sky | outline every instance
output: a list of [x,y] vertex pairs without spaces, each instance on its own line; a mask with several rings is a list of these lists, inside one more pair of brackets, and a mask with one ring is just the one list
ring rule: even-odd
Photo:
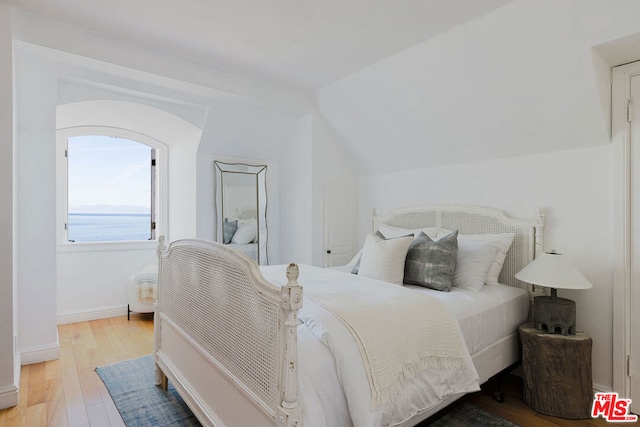
[[88,211],[79,207],[102,205],[136,207],[150,209],[150,162],[151,148],[146,145],[126,139],[107,136],[77,136],[68,138],[68,200],[70,213]]

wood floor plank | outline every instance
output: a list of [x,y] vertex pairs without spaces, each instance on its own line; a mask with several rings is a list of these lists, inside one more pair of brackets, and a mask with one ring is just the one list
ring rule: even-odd
[[125,427],[124,422],[111,397],[106,387],[102,381],[100,381],[100,386],[99,386],[103,400],[103,402],[108,419],[112,427]]
[[29,365],[27,408],[33,406],[46,402],[46,395],[45,366],[45,362]]
[[46,409],[47,405],[45,402],[33,405],[29,405],[27,409],[26,424],[29,427],[47,427],[47,413]]
[[86,411],[86,407],[82,393],[77,368],[75,364],[75,360],[71,344],[60,349],[61,356],[63,388],[68,422],[70,427],[78,427],[89,424]]
[[98,387],[98,382],[102,382],[93,369],[81,369],[78,373],[81,388],[86,407],[98,404],[102,404],[102,396]]
[[7,418],[6,422],[5,423],[5,427],[27,427],[26,420],[26,411],[25,409],[25,414],[16,416],[16,417],[11,418]]
[[58,378],[60,378],[60,359],[56,359],[58,360],[53,360],[44,362],[45,364],[45,380],[50,380]]
[[100,403],[88,406],[87,409],[90,425],[92,427],[111,427],[105,408],[101,401]]
[[62,378],[60,377],[46,381],[48,382],[47,405],[47,422],[50,427],[66,427],[68,423],[66,408],[66,401],[64,397],[63,384]]

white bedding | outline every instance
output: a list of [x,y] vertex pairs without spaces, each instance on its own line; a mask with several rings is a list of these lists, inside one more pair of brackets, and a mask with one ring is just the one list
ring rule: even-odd
[[[466,368],[458,371],[448,371],[428,369],[411,381],[395,400],[376,409],[371,408],[371,392],[364,365],[357,345],[348,329],[330,312],[311,300],[305,299],[303,308],[299,313],[299,319],[303,322],[298,329],[298,335],[300,402],[303,408],[304,425],[308,427],[331,426],[357,426],[368,427],[397,425],[439,403],[443,398],[453,394],[475,391],[479,389],[478,376],[465,345],[461,343],[464,347]],[[304,288],[304,278],[314,277],[328,273],[336,280],[347,280],[369,281],[374,279],[346,275],[308,266],[300,266],[301,272],[299,282]],[[266,279],[282,285],[283,266],[260,267]],[[398,327],[410,327],[413,325],[401,325]]]
[[[460,325],[463,334],[469,351],[472,355],[486,347],[515,332],[520,325],[527,322],[529,301],[528,294],[525,290],[502,284],[490,285],[485,284],[482,291],[476,291],[454,288],[449,292],[443,292],[419,286],[405,285],[407,287],[431,295],[443,302],[452,313]],[[352,268],[341,266],[330,269],[343,272],[350,272]]]

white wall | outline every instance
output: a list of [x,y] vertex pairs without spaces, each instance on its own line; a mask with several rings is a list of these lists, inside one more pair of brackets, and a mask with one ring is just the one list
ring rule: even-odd
[[[196,200],[195,181],[196,160],[193,154],[200,140],[201,130],[196,126],[166,111],[145,105],[145,99],[133,97],[127,101],[105,99],[84,101],[79,99],[95,96],[91,91],[83,92],[83,86],[71,87],[77,101],[56,106],[56,129],[64,129],[82,126],[100,126],[116,129],[125,129],[136,132],[151,140],[157,146],[160,172],[158,179],[161,183],[159,192],[158,233],[173,239],[185,237],[195,237]],[[111,317],[126,314],[128,279],[146,266],[157,263],[155,242],[117,243],[70,243],[59,241],[57,247],[57,323],[67,323],[104,317]],[[65,98],[70,85],[58,86],[58,97]],[[58,206],[58,226],[64,222],[64,207]],[[114,97],[105,90],[100,98]],[[186,197],[189,203],[179,203],[174,199],[182,200]],[[182,153],[183,160],[179,162],[176,153]],[[174,156],[166,159],[169,150]],[[61,168],[61,158],[55,160]],[[57,189],[62,192],[62,185]]]
[[370,229],[370,210],[375,207],[377,214],[384,214],[395,208],[406,206],[441,203],[457,203],[479,205],[498,208],[515,218],[534,218],[538,207],[546,208],[545,250],[555,249],[569,257],[577,267],[595,286],[589,290],[572,292],[559,290],[559,294],[575,300],[577,305],[577,327],[593,337],[593,381],[600,388],[610,389],[612,385],[612,210],[611,206],[612,148],[608,145],[597,147],[447,166],[403,172],[365,176],[359,178],[359,244]]
[[[18,229],[17,233],[18,269],[18,289],[19,348],[22,354],[42,353],[43,360],[56,358],[59,350],[56,323],[56,214],[56,163],[55,112],[57,92],[56,74],[43,72],[51,64],[42,58],[26,58],[17,48],[14,56],[15,68],[17,132],[17,186],[18,196],[17,201]],[[28,357],[23,357],[22,363],[30,361]]]
[[312,252],[313,244],[313,199],[311,191],[313,179],[312,174],[312,120],[313,116],[309,115],[299,120],[292,137],[282,152],[280,180],[281,202],[281,214],[280,218],[281,226],[279,231],[281,247],[280,258],[283,263],[291,263],[312,264],[313,260]]
[[157,264],[156,243],[117,244],[91,245],[91,249],[73,248],[58,249],[57,258],[57,316],[55,321],[60,324],[110,317],[121,316],[127,313],[127,286],[130,277],[140,272],[145,266]]
[[[203,126],[208,138],[220,142],[221,154],[233,156],[242,145],[233,142],[251,140],[256,144],[255,124],[262,132],[262,141],[279,154],[279,135],[290,139],[292,118],[264,102],[205,87],[198,87],[188,82],[175,80],[16,41],[17,130],[18,154],[19,233],[17,250],[19,263],[17,280],[21,291],[18,303],[20,349],[24,356],[23,362],[30,363],[57,357],[56,315],[64,322],[124,313],[127,278],[155,260],[154,249],[137,247],[126,252],[112,250],[84,251],[56,251],[56,170],[55,149],[56,107],[62,103],[86,102],[86,108],[76,111],[61,127],[77,121],[135,129],[166,144],[169,152],[168,238],[173,239],[199,236],[198,224],[207,216],[198,197],[199,191],[213,193],[213,180],[201,180],[200,166],[206,169],[205,175],[213,172],[210,161],[205,165],[197,159],[201,133],[199,126]],[[95,123],[96,111],[92,100],[113,104],[111,114],[103,112],[101,123]],[[208,121],[208,110],[223,111],[226,103],[234,113]],[[275,225],[269,242],[276,260],[278,253],[278,231]],[[274,221],[279,220],[278,189],[269,192],[275,198]],[[270,169],[275,175],[274,184],[279,181],[277,165]],[[144,113],[150,109],[163,113],[155,116]],[[135,111],[121,109],[123,105],[133,105]],[[230,134],[239,138],[235,141],[226,139]],[[205,208],[211,217],[213,205]],[[25,36],[25,27],[16,32]],[[203,155],[211,146],[206,143]],[[176,126],[176,119],[185,125]],[[283,104],[289,98],[284,93]],[[164,125],[167,131],[158,133]],[[104,273],[96,273],[99,266]]]
[[411,169],[591,146],[607,143],[609,138],[609,75],[593,47],[613,39],[640,32],[640,2],[632,0],[609,1],[604,0],[515,0],[485,16],[453,29],[382,60],[322,89],[318,95],[318,107],[353,150],[367,174]]
[[515,0],[489,14],[375,63],[319,91],[317,106],[359,160],[359,242],[370,225],[368,214],[373,207],[382,213],[393,208],[424,203],[449,202],[484,205],[503,209],[515,217],[531,217],[538,206],[548,207],[547,249],[555,248],[567,254],[595,285],[594,289],[567,294],[578,304],[578,326],[594,337],[593,370],[595,384],[606,389],[612,387],[612,279],[613,269],[611,152],[610,143],[610,73],[611,59],[623,56],[609,54],[621,46],[634,47],[624,40],[637,40],[640,33],[640,3],[632,0],[611,1],[601,0]]
[[6,4],[0,4],[0,166],[0,200],[4,201],[0,205],[0,269],[1,273],[0,278],[0,409],[16,405],[18,397],[17,386],[19,382],[19,356],[15,353],[14,340],[17,324],[13,304],[16,297],[15,277],[14,232],[14,212],[15,194],[14,165],[14,134],[12,48],[12,33],[11,10]]

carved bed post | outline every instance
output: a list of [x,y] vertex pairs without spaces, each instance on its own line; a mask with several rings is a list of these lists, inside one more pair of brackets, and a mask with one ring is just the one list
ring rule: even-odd
[[278,425],[281,427],[293,427],[302,425],[302,408],[300,408],[298,401],[298,384],[297,335],[297,312],[302,306],[302,288],[297,281],[299,274],[299,269],[297,265],[292,263],[287,268],[286,274],[288,281],[287,285],[282,288],[282,307],[286,314],[284,347],[284,356],[285,366],[283,366],[282,381],[282,402],[278,410]]

